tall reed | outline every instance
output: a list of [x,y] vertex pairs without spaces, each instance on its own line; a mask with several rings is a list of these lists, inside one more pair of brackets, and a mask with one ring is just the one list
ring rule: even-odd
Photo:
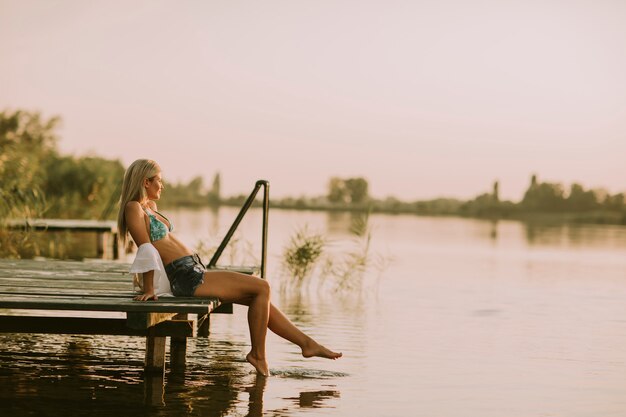
[[[283,252],[283,269],[287,272],[288,276],[287,286],[300,289],[311,275],[316,264],[324,252],[326,241],[320,234],[313,233],[308,230],[308,225],[296,230]],[[283,290],[287,287],[283,285]]]
[[[306,285],[313,274],[317,265],[321,264],[319,276],[319,285],[330,284],[332,291],[347,292],[362,292],[366,286],[366,277],[376,274],[374,285],[378,285],[381,274],[391,261],[390,257],[383,256],[372,251],[371,244],[373,236],[372,229],[369,223],[369,214],[365,214],[353,217],[350,229],[351,237],[348,242],[330,242],[320,234],[310,233],[306,226],[296,231],[283,253],[283,266],[287,276],[287,281],[283,283],[283,287],[288,287],[294,290],[302,290]],[[347,249],[331,252],[329,245],[347,246]]]

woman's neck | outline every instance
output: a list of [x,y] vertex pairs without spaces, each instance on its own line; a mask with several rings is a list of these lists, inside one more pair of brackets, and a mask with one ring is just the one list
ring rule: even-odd
[[139,201],[139,203],[142,207],[147,208],[151,208],[150,200],[148,199],[144,199],[146,200]]

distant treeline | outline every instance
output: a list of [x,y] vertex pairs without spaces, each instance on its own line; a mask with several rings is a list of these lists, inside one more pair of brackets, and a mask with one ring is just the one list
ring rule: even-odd
[[[58,138],[55,133],[59,118],[43,119],[38,113],[19,111],[0,113],[0,219],[32,217],[65,218],[115,218],[124,169],[120,160],[110,160],[96,156],[78,157],[60,154],[57,147]],[[392,213],[410,213],[426,215],[448,215],[487,218],[501,218],[522,219],[543,217],[558,220],[598,223],[626,224],[626,205],[623,193],[613,195],[601,190],[586,190],[582,185],[574,184],[567,189],[557,183],[540,182],[533,175],[528,188],[519,202],[501,200],[499,196],[499,183],[494,183],[492,190],[468,201],[450,198],[442,198],[423,201],[405,202],[392,197],[377,199],[370,197],[366,178],[331,178],[328,183],[328,190],[325,196],[271,199],[271,207],[278,208],[317,210],[344,210]],[[221,196],[221,177],[217,172],[209,188],[200,176],[186,183],[166,183],[161,204],[166,207],[185,206],[241,206],[248,195]]]
[[17,111],[0,113],[0,219],[9,218],[77,218],[81,219],[111,217],[112,196],[117,190],[125,169],[120,161],[107,159],[95,156],[77,157],[60,154],[57,147],[58,138],[55,132],[60,118],[45,120],[37,113]]
[[[482,194],[468,201],[451,198],[441,198],[409,202],[402,201],[392,197],[381,199],[370,198],[367,193],[367,180],[360,178],[343,180],[339,178],[332,178],[329,182],[328,195],[319,197],[286,198],[272,201],[272,207],[297,209],[322,210],[340,210],[363,211],[398,214],[440,215],[500,219],[541,220],[607,224],[626,224],[626,203],[624,193],[612,195],[603,190],[586,190],[582,185],[574,183],[566,190],[560,183],[540,182],[534,174],[522,199],[518,203],[499,198],[499,183],[495,181],[491,192]],[[348,184],[358,184],[356,193]],[[234,202],[236,206],[243,200],[243,196]],[[341,184],[338,189],[344,188],[343,192],[337,190],[337,184]],[[332,198],[338,194],[342,198]]]

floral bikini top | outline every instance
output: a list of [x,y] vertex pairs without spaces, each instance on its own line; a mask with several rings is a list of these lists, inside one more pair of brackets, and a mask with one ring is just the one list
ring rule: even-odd
[[151,214],[145,207],[144,210],[149,218],[149,230],[150,238],[151,242],[157,241],[163,239],[168,233],[173,231],[173,225],[171,221],[166,217],[162,214],[155,210],[155,212],[164,218],[169,223],[169,227],[164,223],[155,216],[157,215]]

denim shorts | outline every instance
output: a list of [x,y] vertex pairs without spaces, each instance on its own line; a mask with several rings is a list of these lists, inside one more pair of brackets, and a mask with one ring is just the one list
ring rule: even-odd
[[197,253],[179,258],[173,261],[165,266],[165,271],[170,282],[171,289],[174,296],[190,297],[194,295],[195,290],[204,282],[204,273],[206,270]]

